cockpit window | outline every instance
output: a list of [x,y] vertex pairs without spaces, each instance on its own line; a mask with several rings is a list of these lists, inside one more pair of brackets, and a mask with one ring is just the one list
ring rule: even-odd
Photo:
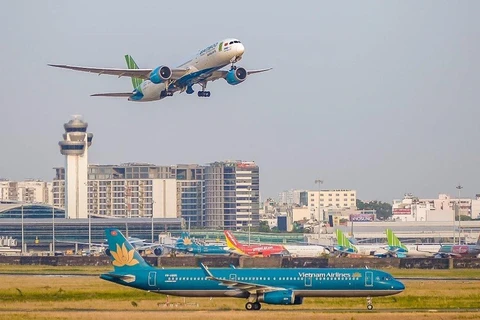
[[232,42],[236,43],[240,43],[239,42],[238,40],[236,40]]
[[230,44],[230,45],[234,43],[232,40],[229,44]]

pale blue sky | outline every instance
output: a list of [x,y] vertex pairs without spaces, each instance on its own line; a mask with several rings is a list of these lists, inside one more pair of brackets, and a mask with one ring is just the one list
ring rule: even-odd
[[[181,163],[203,163],[231,159],[253,160],[261,167],[261,196],[276,196],[279,191],[292,188],[316,188],[314,181],[318,177],[325,181],[323,188],[352,188],[358,190],[358,198],[390,201],[410,191],[421,197],[433,197],[440,193],[456,194],[455,185],[461,182],[465,197],[480,193],[478,179],[479,149],[480,45],[480,1],[317,1],[311,2],[245,1],[240,3],[220,1],[138,1],[9,1],[2,4],[0,23],[2,31],[0,83],[2,87],[0,124],[0,177],[18,180],[28,178],[53,179],[53,167],[65,165],[57,144],[62,137],[63,125],[74,114],[82,114],[94,135],[90,163],[115,164],[135,161],[167,165]],[[130,79],[95,75],[46,67],[47,62],[104,67],[124,67],[123,54],[130,53],[141,67],[154,67],[165,64],[174,67],[208,45],[226,37],[238,37],[246,47],[244,58],[238,65],[251,69],[273,67],[274,71],[252,76],[239,86],[230,86],[223,79],[210,84],[211,97],[207,99],[183,94],[158,102],[134,103],[119,99],[89,97],[91,93],[131,90]]]

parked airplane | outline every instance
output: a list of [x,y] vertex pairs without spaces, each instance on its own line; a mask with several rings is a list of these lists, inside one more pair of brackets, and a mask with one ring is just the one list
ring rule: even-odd
[[227,245],[232,251],[232,252],[240,255],[257,256],[262,256],[267,257],[273,255],[287,255],[290,253],[282,245],[260,244],[253,244],[245,245],[239,242],[230,230],[225,230],[224,232],[226,239]]
[[436,257],[480,257],[480,233],[476,244],[472,245],[441,245],[441,246],[436,255]]
[[438,252],[442,245],[432,244],[412,244],[404,245],[398,238],[391,229],[387,229],[386,231],[388,247],[388,251],[390,255],[396,257],[400,258],[407,257],[434,257]]
[[388,253],[384,245],[370,244],[359,244],[355,245],[351,243],[351,242],[339,228],[336,231],[337,244],[334,248],[334,250],[345,256],[352,255],[370,256],[381,257],[386,257]]
[[203,245],[193,242],[187,233],[183,232],[180,238],[176,242],[173,246],[168,245],[164,245],[164,247],[168,248],[173,251],[178,252],[190,253],[195,255],[199,254],[200,255],[219,255],[232,254],[231,250],[227,247],[222,246],[218,245]]
[[201,268],[189,268],[161,269],[150,266],[144,260],[125,238],[118,229],[105,229],[114,271],[103,274],[99,278],[122,285],[152,292],[178,296],[193,297],[232,297],[249,299],[244,308],[248,310],[261,310],[261,302],[277,305],[293,305],[303,304],[303,297],[367,297],[367,306],[369,310],[373,309],[371,297],[378,296],[386,296],[400,293],[406,288],[403,284],[384,271],[371,269],[322,269],[288,268],[250,269],[222,268],[210,270],[201,263]]
[[[148,242],[144,239],[142,239],[135,237],[128,237],[127,240],[131,243],[134,248],[142,254],[146,251],[149,250],[153,251],[155,255],[160,256],[163,252],[163,247],[164,245],[156,243],[152,243]],[[87,254],[101,254],[105,252],[108,247],[108,243],[92,243],[75,241],[59,240],[55,239],[55,242],[62,243],[66,243],[87,246],[89,246],[90,250]]]
[[[199,84],[203,90],[197,92],[199,97],[210,97],[210,91],[205,91],[208,82],[223,78],[231,85],[236,85],[245,81],[248,75],[267,71],[272,69],[247,70],[242,67],[238,67],[234,64],[241,59],[245,50],[244,45],[237,39],[229,38],[217,42],[199,51],[194,58],[172,69],[164,65],[151,69],[139,69],[132,57],[128,55],[125,56],[128,69],[85,67],[56,64],[49,64],[49,66],[92,73],[131,77],[133,86],[132,92],[94,94],[91,96],[126,97],[130,101],[150,101],[159,100],[172,95],[176,92],[194,93],[193,85]],[[227,65],[231,65],[230,70],[219,70]]]

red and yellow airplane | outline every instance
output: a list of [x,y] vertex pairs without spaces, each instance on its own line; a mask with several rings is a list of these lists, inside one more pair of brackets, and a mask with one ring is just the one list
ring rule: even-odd
[[284,246],[280,245],[262,244],[257,244],[245,245],[239,242],[232,233],[231,231],[225,230],[224,233],[226,238],[227,246],[234,252],[240,255],[256,256],[260,256],[267,257],[273,255],[283,255],[288,253]]

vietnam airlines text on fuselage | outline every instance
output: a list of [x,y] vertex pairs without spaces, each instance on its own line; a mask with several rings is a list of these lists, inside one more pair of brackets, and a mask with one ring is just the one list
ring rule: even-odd
[[323,270],[316,268],[268,268],[263,269],[229,268],[209,269],[202,264],[201,268],[187,269],[162,269],[153,267],[145,261],[125,238],[118,229],[105,229],[106,235],[109,246],[109,253],[115,271],[100,275],[102,279],[126,286],[154,292],[172,295],[196,297],[228,297],[247,298],[248,302],[244,305],[247,310],[260,310],[261,302],[278,305],[294,305],[303,304],[303,297],[367,297],[367,309],[373,309],[371,297],[398,294],[404,290],[405,286],[385,271],[370,269],[343,269],[331,268]]
[[[208,77],[212,72],[220,69],[228,65],[239,61],[242,57],[245,50],[244,46],[238,39],[226,39],[215,43],[199,51],[194,58],[178,66],[178,69],[188,70],[183,77],[179,79],[180,82],[178,87],[185,88],[184,90],[188,90],[194,84],[198,82],[197,80]],[[161,92],[166,90],[166,82],[156,84],[149,80],[145,80],[140,86],[140,90],[134,90],[129,100],[153,101],[161,99]],[[176,91],[176,86],[167,88],[171,91]],[[228,84],[235,84],[233,78],[231,82],[227,79]]]

